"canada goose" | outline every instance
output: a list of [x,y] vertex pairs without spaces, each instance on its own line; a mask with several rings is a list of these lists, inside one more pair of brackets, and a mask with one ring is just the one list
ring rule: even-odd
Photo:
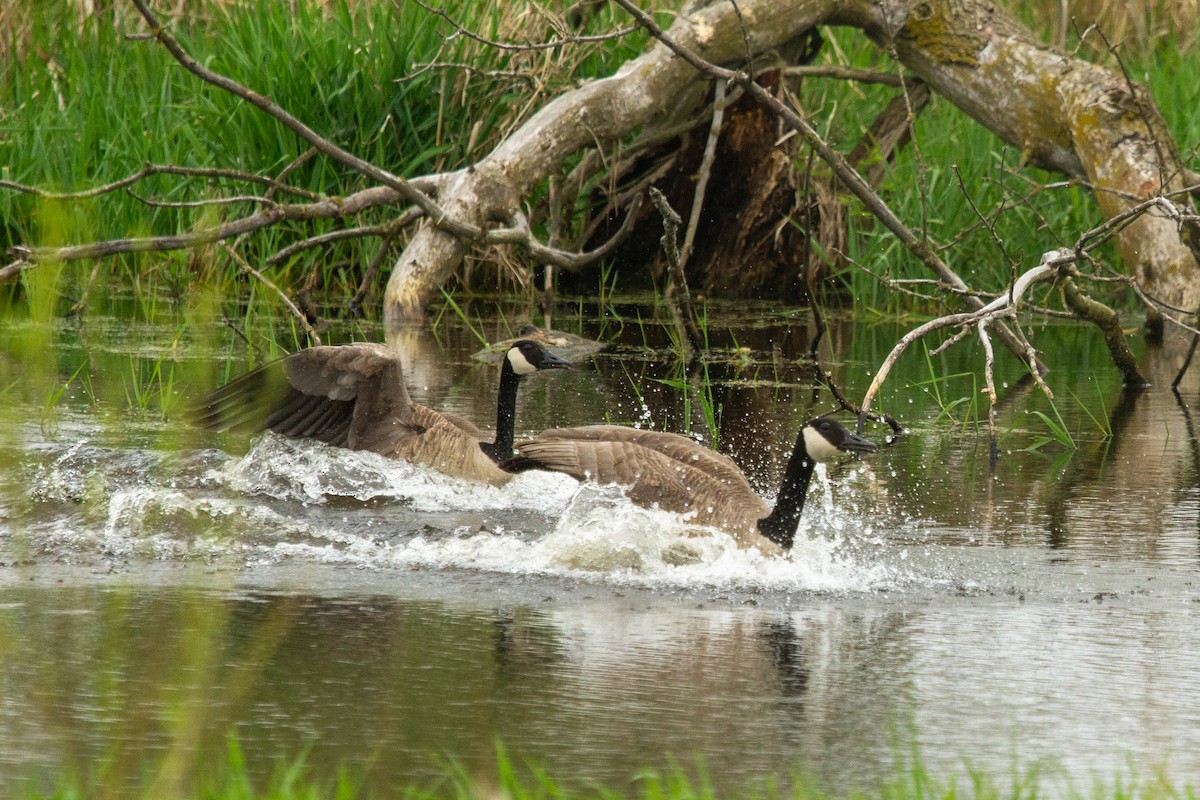
[[570,367],[570,363],[550,353],[537,342],[521,339],[508,348],[502,367],[498,393],[496,431],[492,440],[469,420],[413,403],[402,379],[401,364],[396,354],[384,345],[364,343],[314,347],[297,351],[238,378],[209,394],[192,410],[195,423],[209,430],[271,430],[289,437],[313,439],[353,450],[364,450],[433,467],[449,475],[501,485],[513,475],[499,468],[496,463],[512,456],[516,395],[521,378],[540,370]]
[[516,456],[501,465],[513,471],[540,469],[566,473],[578,479],[626,486],[629,498],[637,505],[688,514],[693,523],[714,527],[730,533],[741,547],[756,547],[769,555],[791,549],[816,461],[823,461],[842,451],[874,452],[878,446],[850,432],[845,426],[833,419],[815,418],[800,428],[773,510],[756,493],[733,460],[681,435],[612,425],[599,425],[548,430],[531,439],[516,443]]

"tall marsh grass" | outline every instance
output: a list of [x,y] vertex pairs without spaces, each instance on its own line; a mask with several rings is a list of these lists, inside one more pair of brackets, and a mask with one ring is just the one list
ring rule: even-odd
[[[526,53],[494,49],[456,33],[449,23],[412,2],[292,3],[251,0],[176,4],[183,12],[169,22],[187,49],[202,63],[269,97],[321,133],[357,155],[398,174],[411,176],[457,168],[486,151],[557,89],[577,79],[611,71],[645,40],[636,36],[609,44]],[[268,175],[286,174],[290,185],[329,196],[343,195],[365,186],[362,177],[305,152],[309,147],[276,121],[182,70],[157,42],[133,38],[145,27],[130,7],[83,14],[77,4],[36,4],[37,10],[0,0],[0,28],[9,58],[0,61],[0,179],[55,192],[76,192],[116,181],[148,163],[231,169]],[[252,203],[186,208],[147,204],[133,194],[171,204],[261,192],[248,184],[159,175],[138,182],[131,190],[61,204],[0,187],[0,252],[17,242],[41,244],[166,234],[197,229],[250,212]],[[95,297],[103,299],[106,288],[170,292],[203,270],[204,253],[125,257],[104,260]],[[350,297],[379,240],[369,239],[305,252],[268,273],[281,286],[298,287],[315,265],[333,296]],[[462,26],[501,40],[545,37],[546,16],[533,13],[534,3],[482,4],[463,1],[439,5]],[[326,220],[259,233],[249,242],[250,256],[261,258],[298,237],[322,233],[346,223]],[[63,299],[80,295],[91,265],[74,264],[64,274]],[[80,218],[89,227],[62,238],[64,212]],[[397,213],[390,209],[365,212],[353,224],[375,224]],[[526,78],[506,75],[524,58],[523,72],[537,77],[541,89],[531,93]],[[598,30],[612,24],[616,11],[602,9],[588,24]],[[221,276],[223,292],[240,295],[234,269]],[[152,265],[173,263],[169,277]]]

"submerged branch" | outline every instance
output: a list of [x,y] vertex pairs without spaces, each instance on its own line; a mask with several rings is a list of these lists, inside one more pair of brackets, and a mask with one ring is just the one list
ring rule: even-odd
[[1116,311],[1082,293],[1071,278],[1063,278],[1061,286],[1065,305],[1077,314],[1079,318],[1095,324],[1101,331],[1112,360],[1122,375],[1124,384],[1128,386],[1148,386],[1148,381],[1140,373],[1136,360],[1129,348]]
[[[1000,319],[1015,316],[1017,307],[1027,289],[1035,283],[1049,279],[1058,274],[1061,268],[1074,262],[1077,258],[1071,251],[1064,248],[1044,253],[1040,265],[1025,272],[1013,284],[1011,291],[975,311],[948,315],[931,320],[907,333],[895,346],[882,363],[864,397],[861,407],[863,416],[869,411],[873,400],[886,379],[897,359],[914,343],[935,331],[950,327],[989,325]],[[1044,392],[1052,396],[1049,389],[1036,374]]]

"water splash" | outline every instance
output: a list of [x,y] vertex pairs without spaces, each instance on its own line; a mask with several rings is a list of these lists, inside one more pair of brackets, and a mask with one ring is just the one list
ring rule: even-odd
[[57,534],[44,537],[45,550],[73,560],[94,556],[109,560],[199,561],[251,565],[304,562],[370,569],[466,570],[517,575],[541,575],[629,586],[783,591],[860,592],[892,588],[920,579],[881,553],[879,538],[853,509],[856,501],[840,488],[838,500],[820,472],[793,551],[781,559],[738,548],[727,534],[691,524],[681,515],[634,506],[619,487],[581,484],[561,474],[529,471],[501,487],[463,481],[422,466],[267,434],[240,460],[210,450],[173,456],[145,451],[117,450],[75,445],[44,463],[34,491],[48,507],[74,508],[85,501],[102,513],[60,515]]
[[351,451],[268,434],[260,438],[251,451],[240,461],[230,464],[224,476],[229,487],[238,493],[267,496],[279,500],[311,504],[325,503],[334,498],[399,502],[414,510],[429,512],[517,508],[539,508],[566,502],[576,483],[565,476],[555,475],[552,480],[530,480],[519,475],[502,488],[455,478],[427,467],[366,452]]

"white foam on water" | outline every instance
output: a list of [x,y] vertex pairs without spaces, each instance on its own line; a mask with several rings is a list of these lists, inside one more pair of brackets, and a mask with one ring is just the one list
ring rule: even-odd
[[[47,475],[42,498],[71,508],[83,492],[55,495],[49,478],[62,478],[61,464],[71,464],[73,484],[83,487],[99,478],[107,484],[100,522],[80,531],[78,515],[61,518],[54,548],[68,557],[93,555],[126,560],[199,560],[255,565],[297,561],[372,569],[467,570],[520,575],[547,575],[620,585],[837,592],[888,590],[925,579],[906,571],[855,508],[861,499],[841,485],[836,496],[819,471],[792,552],[783,557],[768,557],[755,550],[738,548],[727,534],[691,524],[681,515],[633,506],[620,487],[578,483],[564,475],[530,470],[501,487],[455,479],[423,466],[268,434],[242,459],[193,458],[202,466],[186,474],[153,460],[130,462],[128,455],[69,452],[56,462],[56,475]],[[118,464],[123,480],[110,480]]]
[[[561,516],[545,533],[531,537],[528,531],[510,531],[498,526],[482,531],[464,527],[444,534],[424,534],[403,540],[374,541],[364,538],[344,548],[323,547],[311,542],[280,544],[275,550],[282,556],[381,568],[461,569],[523,575],[548,575],[646,587],[722,587],[794,591],[869,591],[896,586],[913,578],[881,563],[846,554],[842,536],[828,536],[825,532],[802,531],[792,552],[786,557],[768,557],[757,551],[738,548],[731,537],[721,532],[691,525],[680,515],[633,506],[619,488],[580,484]],[[852,527],[844,519],[838,524],[843,530]]]
[[414,510],[425,512],[522,508],[536,509],[566,502],[575,489],[575,481],[566,476],[540,473],[532,479],[521,474],[502,487],[454,478],[426,466],[388,458],[369,452],[353,451],[268,434],[263,436],[243,459],[229,464],[223,476],[231,489],[244,494],[269,496],[275,499],[320,504],[332,497],[349,498],[362,501],[383,500],[401,502]]

